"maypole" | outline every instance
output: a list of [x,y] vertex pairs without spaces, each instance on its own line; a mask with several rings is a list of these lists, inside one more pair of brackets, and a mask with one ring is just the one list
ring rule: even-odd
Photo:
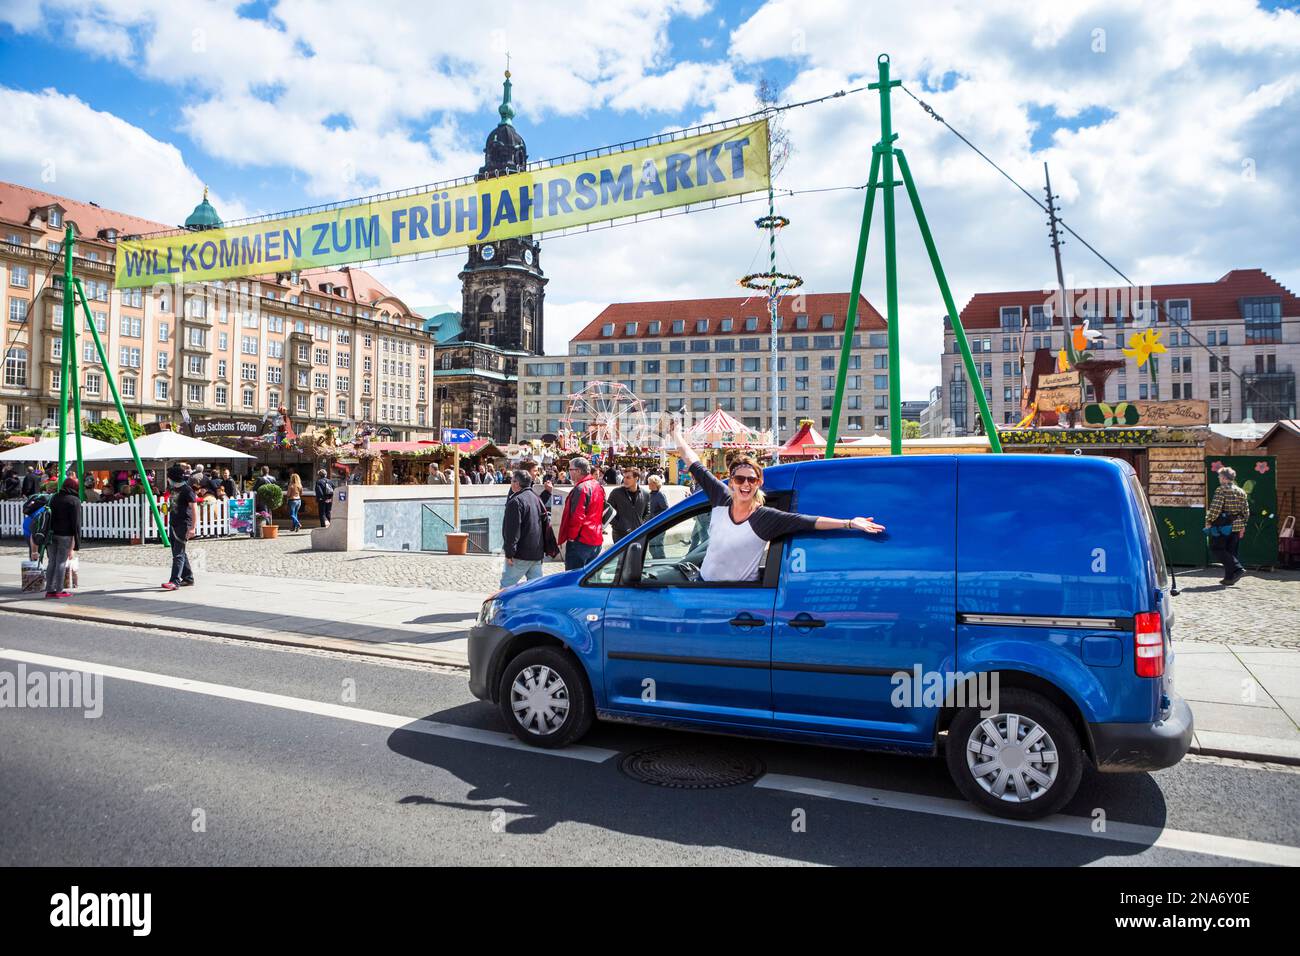
[[[973,385],[982,420],[993,452],[1000,453],[1002,449],[978,372],[909,168],[901,150],[895,149],[890,106],[890,90],[902,82],[889,80],[889,55],[878,56],[878,82],[868,86],[879,91],[881,108],[881,138],[873,149],[845,331],[830,423],[827,435],[826,458],[833,457],[839,430],[839,418],[857,315],[862,276],[876,190],[883,190],[884,208],[888,365],[891,455],[901,455],[901,399],[899,375],[899,325],[894,188],[900,184],[906,187],[968,376]],[[897,158],[903,182],[894,180],[894,158]]]

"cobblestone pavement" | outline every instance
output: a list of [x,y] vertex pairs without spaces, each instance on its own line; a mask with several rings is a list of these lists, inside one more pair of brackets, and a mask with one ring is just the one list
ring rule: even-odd
[[[192,540],[187,550],[197,574],[209,571],[403,587],[427,587],[438,590],[477,592],[497,591],[504,560],[501,555],[471,555],[452,557],[444,554],[383,552],[377,551],[343,552],[311,551],[309,531],[295,534],[283,532],[275,539],[253,539],[246,536]],[[157,545],[135,546],[86,541],[80,556],[86,562],[158,567],[163,582],[170,568],[170,552]],[[23,547],[7,541],[0,553],[19,561],[24,554]],[[563,570],[563,562],[547,562],[545,573]]]
[[[503,559],[500,555],[470,555],[459,557],[428,553],[354,552],[312,552],[310,534],[306,531],[297,534],[283,533],[274,541],[240,537],[192,540],[189,551],[197,572],[211,571],[356,583],[489,593],[498,589]],[[1174,600],[1176,639],[1242,645],[1300,648],[1300,571],[1250,572],[1232,588],[1219,586],[1220,567],[1184,570],[1177,574],[1180,593]],[[169,553],[158,546],[132,546],[87,541],[81,557],[86,561],[157,567],[164,577],[170,561]],[[21,546],[11,541],[0,547],[0,553],[17,561],[23,554]],[[546,574],[562,570],[560,562],[547,562]]]
[[1273,647],[1300,648],[1300,571],[1290,570],[1248,572],[1238,583],[1230,587],[1221,586],[1222,568],[1216,567],[1179,571],[1176,578],[1181,593],[1173,599],[1175,617],[1174,632],[1176,640]]

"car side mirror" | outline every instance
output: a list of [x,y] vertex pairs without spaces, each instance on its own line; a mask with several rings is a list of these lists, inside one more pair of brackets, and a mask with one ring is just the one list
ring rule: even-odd
[[627,549],[623,560],[623,583],[628,584],[638,584],[642,579],[642,572],[644,545],[640,540],[630,544]]

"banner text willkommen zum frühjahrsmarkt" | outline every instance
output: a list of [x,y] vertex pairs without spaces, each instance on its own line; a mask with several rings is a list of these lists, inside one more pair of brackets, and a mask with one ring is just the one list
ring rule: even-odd
[[531,235],[767,189],[769,180],[766,119],[665,143],[430,191],[225,228],[119,241],[116,259],[116,285],[120,288],[144,287],[159,282],[203,282],[414,254]]

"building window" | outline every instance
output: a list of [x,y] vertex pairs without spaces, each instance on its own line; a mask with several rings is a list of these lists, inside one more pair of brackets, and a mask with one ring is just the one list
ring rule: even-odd
[[200,406],[204,403],[205,397],[205,387],[198,385],[190,384],[186,386],[186,396],[187,404],[191,406]]
[[23,406],[19,405],[8,405],[6,413],[6,426],[11,432],[20,430],[24,428],[23,419]]
[[12,287],[25,288],[29,287],[29,271],[26,267],[14,266],[9,269],[9,283]]
[[216,385],[214,392],[214,401],[217,406],[224,406],[227,404],[228,390],[225,385]]
[[155,379],[155,400],[161,402],[167,400],[169,395],[169,382],[165,379]]
[[245,409],[253,409],[255,406],[255,390],[251,388],[246,388],[242,390],[242,404]]
[[21,387],[26,387],[28,382],[28,373],[29,355],[27,350],[23,348],[9,348],[6,353],[4,382],[6,386]]
[[100,373],[96,372],[87,372],[85,379],[85,391],[89,394],[99,396],[102,386],[102,377]]
[[27,300],[11,297],[9,301],[9,321],[22,323],[27,316],[28,304]]
[[1240,309],[1245,325],[1245,334],[1246,344],[1265,344],[1281,342],[1281,307],[1280,296],[1256,296],[1241,298]]

